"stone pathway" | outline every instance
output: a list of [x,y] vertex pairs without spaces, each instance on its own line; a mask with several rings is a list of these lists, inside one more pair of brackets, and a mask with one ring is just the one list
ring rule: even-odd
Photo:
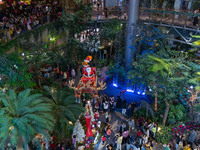
[[[106,139],[104,143],[106,144],[103,145],[101,141],[100,141],[99,145],[93,150],[104,150],[106,149],[106,145],[108,144],[112,144],[114,147],[114,137],[117,132],[118,124],[122,122],[126,122],[127,120],[127,118],[122,114],[118,112],[113,112],[109,114],[109,117],[110,123],[112,126],[112,131],[110,139]],[[164,146],[163,148],[162,144],[155,144],[153,148],[153,150],[164,150]],[[132,130],[130,134],[133,135],[134,140],[135,139],[137,134],[137,128],[133,129],[135,130]],[[105,117],[102,113],[100,113],[100,117],[99,120],[103,122],[106,122]],[[122,150],[125,150],[126,148],[126,144],[123,144],[122,146]]]
[[[112,130],[110,139],[106,139],[105,143],[103,146],[101,141],[101,143],[100,143],[98,148],[94,149],[97,150],[105,150],[105,146],[108,144],[113,144],[114,147],[114,137],[117,132],[118,124],[122,122],[127,120],[123,115],[117,112],[113,112],[109,114],[109,119],[110,123],[112,126]],[[102,113],[100,113],[100,117],[99,120],[103,122],[106,122],[105,117]]]

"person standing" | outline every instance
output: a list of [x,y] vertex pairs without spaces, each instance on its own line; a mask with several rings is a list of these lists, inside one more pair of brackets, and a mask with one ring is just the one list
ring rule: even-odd
[[156,126],[156,125],[155,123],[152,129],[153,137],[154,138],[155,138],[157,129]]
[[114,96],[111,96],[110,99],[110,111],[111,113],[114,109]]
[[128,125],[129,123],[129,131],[133,130],[135,126],[135,123],[134,118],[129,118]]
[[130,135],[128,135],[127,140],[126,146],[126,150],[130,150],[131,139]]
[[56,69],[57,79],[58,77],[59,79],[60,75],[59,65]]
[[75,78],[76,74],[75,70],[76,69],[72,68],[71,73],[72,78]]
[[107,124],[109,123],[109,116],[107,111],[105,114],[106,125]]
[[76,135],[74,135],[73,138],[72,142],[75,150],[76,148]]
[[[198,25],[199,20],[197,15],[196,17],[195,15],[193,22],[194,27],[195,26]],[[199,10],[198,9],[194,11],[194,15],[195,14],[199,13]]]
[[105,16],[107,19],[108,15],[108,8],[106,6],[104,9]]
[[97,109],[94,115],[95,120],[98,121],[99,117],[99,113]]
[[103,104],[104,112],[108,112],[108,109],[109,105],[107,100],[105,100],[105,102]]
[[102,142],[102,145],[106,144],[104,143],[105,141],[105,136],[104,134],[101,138]]
[[97,10],[99,10],[100,4],[99,0],[98,2],[97,0]]
[[127,113],[128,118],[130,118],[133,114],[133,110],[131,106],[131,104],[128,106]]
[[194,130],[193,129],[188,139],[188,143],[189,141],[192,145],[193,144],[196,138],[197,134],[198,133]]
[[122,101],[119,95],[118,94],[117,99],[116,108],[119,110],[121,107]]
[[117,140],[117,150],[122,150],[121,145],[122,143],[123,137],[124,136],[120,135]]
[[123,99],[122,104],[122,114],[126,115],[126,101],[127,100]]
[[134,102],[131,102],[131,106],[133,110],[134,111],[137,106],[136,102],[132,103]]
[[111,126],[109,126],[106,132],[107,138],[108,139],[110,139],[111,133]]

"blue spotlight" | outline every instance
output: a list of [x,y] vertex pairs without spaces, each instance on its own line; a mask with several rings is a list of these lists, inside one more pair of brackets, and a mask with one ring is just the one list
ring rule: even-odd
[[140,92],[136,92],[139,94],[140,94]]
[[145,92],[143,92],[142,95],[145,95]]
[[117,87],[119,86],[115,83],[113,83],[114,88],[115,87]]
[[128,92],[130,92],[134,93],[134,91],[130,89],[125,90]]

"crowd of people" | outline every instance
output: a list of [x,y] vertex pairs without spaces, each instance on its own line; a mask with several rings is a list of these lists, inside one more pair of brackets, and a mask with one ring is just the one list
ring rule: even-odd
[[[129,104],[127,104],[126,100],[121,98],[120,96],[117,96],[117,100],[115,100],[114,96],[109,97],[105,94],[100,96],[95,100],[91,100],[91,104],[92,104],[96,114],[95,120],[99,120],[99,113],[105,116],[105,120],[106,126],[104,130],[104,133],[101,138],[101,141],[104,146],[105,143],[106,150],[152,150],[155,145],[157,145],[156,140],[156,135],[159,130],[158,125],[154,122],[147,118],[141,117],[136,119],[133,115],[134,110],[137,106],[136,102]],[[174,141],[168,144],[162,145],[163,149],[168,150],[199,150],[198,143],[197,141],[200,135],[199,131],[194,130],[186,137],[188,138],[183,139],[183,136],[177,135]],[[112,127],[109,116],[112,112],[116,112],[120,112],[129,119],[118,123],[118,127],[116,132],[114,132],[114,137],[110,143],[111,133],[113,132]],[[84,106],[85,99],[83,95],[82,100]]]
[[62,10],[60,6],[58,5],[57,1],[53,1],[49,0],[44,2],[38,3],[31,3],[30,5],[26,5],[23,3],[16,1],[18,2],[12,3],[6,2],[3,4],[3,8],[1,12],[0,13],[0,24],[1,28],[4,32],[3,31],[2,37],[5,41],[9,40],[25,32],[33,29],[39,26],[56,20],[61,14]]
[[[47,80],[53,79],[54,81],[57,80],[62,80],[62,83],[64,87],[67,86],[67,82],[69,78],[75,78],[76,74],[76,70],[69,65],[65,65],[67,66],[65,68],[61,68],[61,66],[54,67],[54,66],[47,64],[49,65],[43,65],[43,67],[41,67],[40,72],[40,77],[45,81],[49,81]],[[30,72],[33,72],[32,68],[31,67]]]

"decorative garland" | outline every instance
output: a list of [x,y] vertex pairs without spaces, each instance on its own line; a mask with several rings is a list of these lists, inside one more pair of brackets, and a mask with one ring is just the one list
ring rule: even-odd
[[196,17],[194,16],[200,17],[200,13],[196,13],[190,12],[179,11],[165,10],[150,9],[145,9],[144,12],[146,12],[156,14],[169,14],[178,15],[182,15],[190,17]]

